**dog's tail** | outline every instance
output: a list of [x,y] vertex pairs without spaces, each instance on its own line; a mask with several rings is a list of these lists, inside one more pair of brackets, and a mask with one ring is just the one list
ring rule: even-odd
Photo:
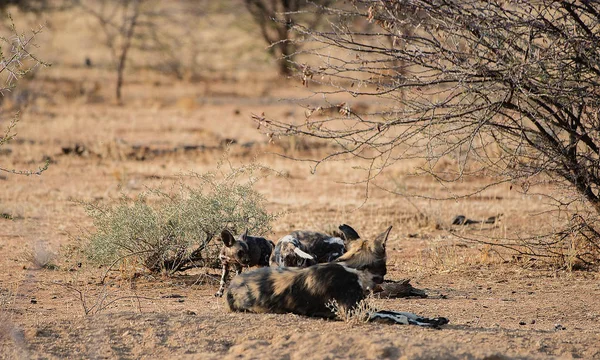
[[443,325],[450,323],[448,319],[443,317],[433,318],[428,318],[417,315],[412,313],[404,312],[389,311],[385,310],[379,310],[371,313],[368,320],[369,322],[378,321],[388,322],[397,324],[408,325],[415,325],[427,327],[432,327],[436,328]]

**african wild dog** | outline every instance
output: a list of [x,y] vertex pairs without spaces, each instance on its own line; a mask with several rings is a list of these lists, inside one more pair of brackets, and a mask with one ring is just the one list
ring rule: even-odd
[[345,253],[345,246],[344,242],[341,238],[328,235],[320,232],[300,230],[301,231],[294,231],[289,235],[299,240],[298,241],[303,244],[309,253],[313,254],[317,263],[324,263],[333,261]]
[[330,235],[323,233],[311,231],[295,231],[279,240],[276,245],[271,257],[270,262],[270,266],[289,267],[307,267],[319,263],[331,262],[340,256],[344,253],[349,242],[358,239],[359,235],[350,226],[343,224]]
[[299,240],[298,241],[306,248],[308,253],[314,255],[316,262],[321,263],[331,262],[344,254],[348,245],[352,242],[360,238],[356,231],[346,224],[338,226],[341,233],[341,237],[333,236],[319,232],[309,231],[294,231],[289,235]]
[[296,238],[291,235],[286,235],[277,242],[273,251],[269,262],[270,266],[287,267],[307,267],[316,264],[316,261],[314,256],[308,253],[306,247]]
[[222,275],[220,283],[220,287],[215,296],[222,297],[228,275],[230,266],[234,267],[237,274],[241,273],[242,267],[259,266],[269,266],[269,259],[274,246],[274,242],[261,237],[248,236],[247,231],[236,240],[232,234],[226,229],[221,232],[221,239],[224,244],[220,252],[219,256],[222,266]]
[[[376,284],[381,284],[386,274],[386,254],[385,245],[391,226],[372,241],[360,239],[351,243],[347,252],[333,262],[314,265],[307,268],[263,268],[244,273],[234,278],[227,291],[226,300],[230,311],[247,311],[257,313],[292,313],[314,317],[335,318],[336,316],[329,307],[332,301],[336,302],[339,309],[345,311],[353,309]],[[400,323],[408,323],[429,326],[436,326],[448,323],[445,318],[430,319],[422,318],[412,314],[381,311],[370,313],[370,320],[382,319]]]

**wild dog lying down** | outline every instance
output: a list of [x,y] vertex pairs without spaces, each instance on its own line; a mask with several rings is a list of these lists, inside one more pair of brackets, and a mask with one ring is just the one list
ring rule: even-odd
[[[287,267],[307,267],[319,263],[329,262],[344,254],[348,242],[360,238],[355,230],[346,224],[338,226],[340,230],[335,229],[336,235],[332,236],[322,233],[311,231],[295,231],[279,240],[276,245],[271,256],[270,262],[270,266]],[[314,256],[313,252],[319,254]]]
[[[355,308],[376,285],[382,283],[386,274],[386,254],[385,245],[391,226],[372,241],[360,239],[352,242],[347,252],[333,262],[314,265],[307,268],[263,268],[241,274],[233,279],[227,291],[226,300],[230,311],[247,311],[257,313],[292,313],[314,317],[333,318],[337,316],[330,308],[330,304],[335,301],[339,310],[346,312]],[[429,319],[406,313],[383,311],[370,313],[369,319],[373,321],[382,319],[403,324],[407,323],[428,326],[437,326],[445,324],[449,321],[444,318]]]
[[342,237],[333,236],[315,231],[295,231],[290,234],[290,236],[296,239],[305,247],[306,251],[315,257],[316,263],[325,263],[333,261],[344,254],[348,245],[352,241],[359,239],[359,236],[356,231],[346,224],[338,226]]
[[269,262],[270,266],[287,267],[307,267],[316,264],[314,256],[308,253],[306,247],[296,238],[291,235],[286,235],[277,242],[270,258]]
[[230,266],[235,267],[236,275],[240,273],[243,267],[258,266],[269,266],[269,259],[274,246],[274,242],[261,237],[248,236],[247,231],[236,240],[232,234],[226,229],[221,232],[221,239],[224,244],[220,252],[219,258],[222,265],[222,275],[220,283],[220,287],[215,296],[222,297],[228,275]]

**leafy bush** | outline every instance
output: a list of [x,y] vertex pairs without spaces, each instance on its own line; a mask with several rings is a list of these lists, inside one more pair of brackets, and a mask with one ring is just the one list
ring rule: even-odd
[[[97,263],[111,266],[127,264],[141,265],[152,272],[161,272],[169,274],[195,267],[219,267],[218,255],[221,245],[212,240],[225,226],[236,232],[247,230],[253,235],[263,235],[271,230],[270,224],[276,216],[265,211],[265,198],[252,188],[257,178],[252,176],[255,165],[234,169],[222,178],[215,173],[195,174],[188,178],[181,178],[177,186],[168,193],[157,189],[149,189],[132,200],[123,195],[114,205],[83,203],[88,215],[94,219],[95,231],[86,236],[88,243],[86,250],[89,259]],[[187,186],[182,181],[191,182],[196,179],[198,186]],[[249,180],[241,182],[241,178],[249,174]]]

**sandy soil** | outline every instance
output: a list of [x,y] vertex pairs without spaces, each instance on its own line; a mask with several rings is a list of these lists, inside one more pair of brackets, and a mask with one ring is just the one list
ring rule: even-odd
[[[518,215],[525,206],[534,213],[545,205],[504,188],[476,199],[441,204],[422,200],[412,201],[432,219],[420,219],[413,206],[384,192],[373,192],[364,206],[364,188],[339,183],[346,180],[360,180],[359,174],[348,173],[348,164],[329,164],[312,176],[305,164],[284,160],[267,152],[283,148],[267,144],[264,136],[254,130],[249,114],[260,110],[279,115],[295,111],[294,104],[268,104],[262,99],[244,97],[237,103],[211,105],[209,97],[194,108],[182,110],[176,103],[151,110],[137,104],[120,107],[105,104],[68,106],[60,104],[27,111],[19,128],[19,141],[10,145],[11,153],[2,157],[3,162],[19,168],[37,165],[45,155],[54,160],[49,170],[39,177],[2,176],[1,211],[13,217],[2,221],[0,275],[3,358],[97,357],[102,358],[176,357],[199,358],[465,358],[600,358],[600,287],[597,273],[555,271],[533,266],[524,267],[479,246],[461,244],[452,235],[450,221],[457,212],[481,218],[500,212],[506,214],[502,225],[457,230],[497,232],[531,226],[531,218]],[[123,192],[133,197],[146,186],[162,186],[180,172],[212,170],[222,151],[217,147],[224,137],[239,141],[231,150],[234,161],[244,163],[257,153],[260,161],[288,176],[270,176],[256,186],[268,198],[270,211],[287,211],[274,226],[273,240],[293,229],[320,229],[327,224],[347,222],[369,237],[391,224],[395,226],[389,244],[389,279],[411,278],[414,285],[430,293],[427,299],[373,299],[380,308],[410,311],[429,316],[447,316],[452,323],[440,330],[380,324],[353,324],[285,315],[228,314],[222,300],[212,296],[216,288],[215,272],[201,270],[170,278],[143,276],[132,281],[112,271],[106,286],[98,283],[105,270],[82,263],[77,251],[81,229],[90,229],[90,221],[73,199],[111,199]],[[141,161],[123,155],[131,144],[146,145],[152,148],[170,148],[191,144],[206,144],[210,149],[186,153],[166,153]],[[397,169],[399,178],[426,193],[442,192],[431,180],[404,177],[402,167]],[[30,253],[55,253],[56,269],[35,269]],[[90,153],[64,155],[62,148],[82,144]],[[245,151],[241,143],[256,142],[252,151]],[[85,316],[84,303],[88,308],[98,305]]]
[[[454,234],[486,234],[492,236],[550,228],[553,223],[541,196],[525,196],[507,186],[492,189],[470,199],[440,202],[417,198],[409,200],[373,189],[365,203],[365,187],[345,184],[365,179],[353,161],[324,164],[315,175],[306,163],[289,161],[272,153],[302,156],[319,150],[284,141],[272,144],[257,129],[250,116],[261,113],[303,122],[305,110],[284,99],[301,98],[310,94],[298,83],[275,79],[272,73],[205,79],[189,83],[143,73],[125,81],[125,106],[116,106],[112,100],[111,75],[104,70],[80,68],[52,53],[59,66],[45,70],[23,87],[38,94],[23,109],[17,139],[1,149],[0,162],[3,167],[34,168],[49,157],[52,166],[42,176],[26,177],[0,173],[0,303],[0,358],[121,358],[364,359],[446,359],[573,358],[600,359],[600,277],[597,272],[558,270],[477,244],[461,242]],[[374,236],[390,225],[394,226],[388,245],[388,279],[412,279],[412,285],[427,291],[429,298],[372,299],[379,308],[450,318],[450,324],[437,330],[406,326],[346,323],[290,315],[228,313],[222,300],[212,296],[217,287],[217,271],[200,269],[169,278],[146,275],[130,280],[125,272],[110,271],[105,286],[99,283],[107,269],[90,266],[80,254],[82,231],[91,230],[91,221],[74,200],[111,200],[123,193],[132,198],[147,186],[166,186],[181,173],[213,170],[227,141],[234,138],[230,160],[240,165],[254,158],[285,176],[269,175],[255,186],[266,197],[269,211],[283,212],[269,237],[274,240],[294,229],[321,229],[330,224],[349,223],[365,237]],[[446,190],[427,177],[417,178],[407,175],[415,163],[400,163],[379,180],[383,186],[396,186],[432,196],[473,188],[488,181],[482,178],[456,184]],[[453,215],[461,214],[480,219],[503,213],[501,224],[455,228],[450,225]],[[52,268],[37,269],[32,258],[51,257]],[[18,107],[13,97],[2,105],[7,114]],[[65,149],[74,149],[79,144],[82,154],[65,154]]]

